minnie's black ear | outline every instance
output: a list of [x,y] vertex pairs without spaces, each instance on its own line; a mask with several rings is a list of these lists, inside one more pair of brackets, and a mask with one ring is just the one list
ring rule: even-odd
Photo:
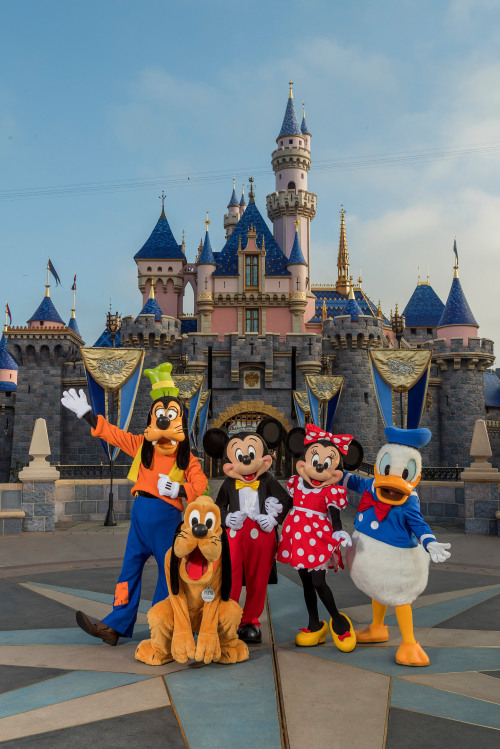
[[261,421],[257,427],[256,432],[265,442],[268,448],[273,449],[277,447],[283,441],[284,435],[284,429],[281,423],[277,420],[271,417],[266,417]]
[[228,435],[223,430],[216,428],[208,429],[203,438],[203,446],[206,454],[213,459],[220,459],[223,457],[225,448],[228,441]]
[[175,553],[174,548],[176,539],[182,527],[183,521],[177,527],[175,532],[171,549],[170,568],[170,594],[174,595],[178,595],[179,591],[178,561],[178,559]]
[[222,572],[221,591],[221,599],[224,601],[228,601],[230,596],[232,584],[231,559],[230,558],[229,545],[226,530],[222,528],[221,541],[222,550],[221,555],[221,568]]
[[355,440],[352,440],[348,448],[348,452],[346,456],[343,456],[343,466],[346,471],[351,471],[357,469],[362,462],[364,456],[364,452],[361,444]]
[[289,431],[286,437],[286,449],[294,456],[301,456],[304,452],[304,446],[305,430],[301,427],[295,427]]

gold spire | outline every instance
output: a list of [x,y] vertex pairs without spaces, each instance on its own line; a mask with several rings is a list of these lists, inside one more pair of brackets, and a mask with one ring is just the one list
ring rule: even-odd
[[345,211],[342,204],[340,212],[341,220],[338,257],[337,265],[338,269],[338,279],[336,283],[336,290],[342,294],[347,294],[349,290],[349,259],[346,236],[345,225]]
[[185,256],[185,230],[183,229],[182,241],[181,248],[182,251]]
[[244,183],[242,186],[242,197],[244,198],[245,191],[244,188]]
[[8,303],[6,300],[5,309],[5,315],[4,332],[8,331],[7,330],[8,324],[7,325],[8,315]]
[[149,295],[149,299],[155,299],[155,290],[154,275],[153,277],[152,275],[151,280]]
[[300,221],[299,218],[298,211],[296,213],[296,217],[294,222],[296,229],[296,231],[297,233],[300,225]]
[[50,264],[50,260],[48,260],[47,267],[47,277],[46,290],[45,297],[50,297],[50,285],[49,280]]
[[358,286],[361,287],[363,279],[362,278],[362,269],[360,265],[360,270],[358,280]]
[[305,119],[305,105],[304,101],[302,102],[303,108],[303,119]]
[[208,217],[209,215],[208,209],[206,213],[207,215],[207,217],[205,221],[206,230],[208,233],[208,228],[211,222],[210,221]]
[[253,189],[253,185],[254,179],[255,178],[251,177],[249,179],[250,184],[249,201],[250,203],[254,203],[255,202],[254,199],[255,195]]
[[383,319],[383,313],[381,307],[381,302],[379,298],[377,313],[377,316],[379,319]]
[[353,280],[351,276],[349,280],[350,281],[349,296],[349,297],[347,298],[356,300],[355,299],[354,291]]
[[74,282],[73,289],[73,303],[71,317],[72,319],[76,319],[75,308],[76,289],[76,285]]
[[289,98],[293,99],[293,92],[292,88],[293,86],[293,82],[291,79],[289,82],[289,88],[290,86],[289,93]]
[[324,322],[327,318],[327,312],[326,301],[327,300],[323,299],[322,312],[322,321]]
[[162,195],[157,197],[162,200],[162,212],[160,218],[166,218],[164,207],[165,199],[166,196],[163,190],[162,191]]

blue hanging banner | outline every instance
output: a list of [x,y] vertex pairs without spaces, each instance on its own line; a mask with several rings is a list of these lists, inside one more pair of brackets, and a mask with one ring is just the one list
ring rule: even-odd
[[376,397],[383,422],[385,426],[394,426],[393,393],[400,393],[405,394],[406,410],[403,404],[403,420],[404,428],[414,429],[419,427],[425,403],[431,364],[432,350],[428,349],[369,349],[371,369]]
[[296,414],[298,422],[300,427],[305,428],[306,420],[306,416],[309,412],[309,406],[308,397],[306,392],[293,391],[293,396]]
[[341,393],[341,388],[334,397],[326,404],[325,409],[326,413],[325,422],[325,431],[332,432],[333,427],[333,423],[335,416]]
[[[90,399],[93,412],[97,415],[102,415],[106,420],[111,422],[111,399],[116,399],[117,407],[112,420],[119,428],[126,430],[129,425],[141,376],[145,353],[144,349],[125,349],[82,347],[81,352],[85,368]],[[101,443],[109,460],[114,460],[118,454],[119,448],[115,447],[111,450],[110,445],[101,438]]]
[[321,429],[326,429],[327,422],[332,425],[345,377],[341,376],[321,375],[305,375],[307,394],[312,422]]
[[197,447],[201,446],[203,437],[207,428],[211,391],[209,390],[207,391],[202,391],[200,396],[198,410],[199,421]]

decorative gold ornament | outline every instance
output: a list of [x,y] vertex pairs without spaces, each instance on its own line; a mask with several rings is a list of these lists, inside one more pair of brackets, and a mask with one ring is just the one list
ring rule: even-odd
[[254,388],[258,384],[260,380],[260,376],[259,372],[253,371],[247,372],[244,376],[244,381],[250,388]]
[[391,388],[397,392],[406,392],[419,380],[430,365],[432,354],[432,350],[403,350],[399,349],[395,350],[375,350],[370,349],[370,357],[377,371],[384,380]]
[[314,396],[317,398],[319,402],[327,402],[335,396],[341,388],[346,377],[341,376],[319,375],[306,375],[306,381]]
[[80,350],[85,367],[94,380],[108,392],[113,392],[123,387],[136,370],[139,365],[142,369],[145,353],[144,349],[131,349],[103,347],[81,347]]

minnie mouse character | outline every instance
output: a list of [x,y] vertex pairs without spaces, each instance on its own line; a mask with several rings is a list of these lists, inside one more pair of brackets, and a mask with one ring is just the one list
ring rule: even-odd
[[245,575],[246,595],[241,624],[238,630],[239,638],[248,643],[260,643],[262,639],[259,618],[264,608],[267,586],[277,550],[277,536],[275,528],[285,517],[292,504],[289,495],[276,479],[267,473],[273,462],[268,450],[275,448],[283,441],[284,429],[276,419],[266,418],[259,425],[255,433],[241,432],[230,437],[219,428],[206,431],[203,442],[205,451],[210,457],[223,460],[223,470],[227,477],[220,488],[216,501],[221,511],[221,521],[228,531],[232,571],[231,598],[238,603]]
[[[298,428],[291,431],[287,440],[289,451],[302,457],[296,464],[297,475],[292,476],[287,483],[287,488],[293,500],[293,508],[285,520],[280,537],[277,560],[297,568],[303,585],[305,601],[309,616],[308,628],[300,630],[295,639],[297,646],[315,646],[324,642],[329,627],[336,647],[344,652],[351,652],[357,643],[352,625],[348,617],[337,609],[333,595],[326,581],[326,571],[331,568],[336,569],[344,567],[339,547],[351,546],[350,535],[343,530],[339,512],[347,506],[347,493],[344,487],[337,485],[343,479],[343,467],[349,465],[351,471],[360,464],[363,456],[361,445],[353,440],[352,435],[334,435],[309,423],[305,430]],[[329,625],[319,619],[317,597],[323,602],[331,617]]]

